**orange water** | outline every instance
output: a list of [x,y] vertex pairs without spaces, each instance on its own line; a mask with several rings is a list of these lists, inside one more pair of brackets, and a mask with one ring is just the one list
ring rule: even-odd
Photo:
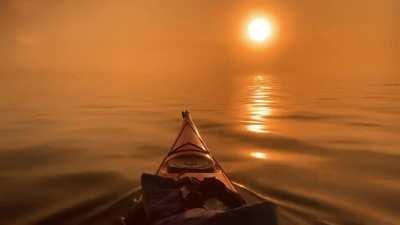
[[[400,132],[400,78],[388,75],[363,77],[327,76],[322,79],[306,75],[247,71],[249,72],[216,75],[193,74],[174,79],[174,75],[149,77],[144,81],[125,80],[123,75],[112,76],[63,74],[28,76],[18,75],[8,78],[1,84],[2,94],[0,125],[0,186],[2,215],[0,220],[2,224],[32,224],[68,211],[71,219],[85,215],[96,205],[106,204],[125,191],[138,185],[138,179],[141,173],[155,171],[178,132],[180,125],[179,111],[189,109],[202,134],[216,157],[233,179],[289,205],[289,209],[281,212],[282,223],[313,224],[400,224],[399,210]],[[97,200],[95,205],[85,204]]]

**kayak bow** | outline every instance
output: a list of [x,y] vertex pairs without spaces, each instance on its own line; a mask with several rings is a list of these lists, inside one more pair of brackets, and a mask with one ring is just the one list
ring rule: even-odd
[[181,129],[175,141],[167,155],[162,162],[156,174],[160,176],[176,179],[177,180],[185,176],[194,177],[200,180],[209,177],[213,177],[224,183],[227,188],[236,192],[236,190],[234,186],[219,164],[211,154],[207,146],[201,136],[190,115],[189,111],[184,111],[182,114],[183,120]]

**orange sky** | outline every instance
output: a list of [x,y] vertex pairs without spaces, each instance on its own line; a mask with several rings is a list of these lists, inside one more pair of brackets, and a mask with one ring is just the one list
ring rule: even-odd
[[[249,68],[275,71],[301,71],[309,73],[324,73],[349,71],[362,74],[382,72],[393,73],[399,70],[395,60],[399,58],[400,47],[399,40],[400,2],[396,0],[370,0],[326,1],[314,0],[302,1],[284,0],[244,1],[224,0],[214,1],[160,0],[132,1],[124,0],[116,1],[106,0],[62,1],[40,0],[36,1],[14,0],[8,0],[0,2],[0,54],[2,67],[9,69],[81,71],[109,71],[135,74],[156,72],[185,73],[192,71],[234,71]],[[274,41],[266,48],[253,48],[241,38],[244,22],[254,11],[260,11],[272,16],[279,26],[279,30]]]

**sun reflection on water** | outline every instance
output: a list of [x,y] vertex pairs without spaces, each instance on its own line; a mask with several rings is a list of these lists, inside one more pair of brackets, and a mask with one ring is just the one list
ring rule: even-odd
[[250,94],[249,101],[247,109],[249,117],[249,119],[246,123],[246,129],[251,132],[258,133],[265,133],[269,132],[269,130],[266,121],[268,117],[272,114],[272,110],[271,105],[272,101],[270,97],[271,88],[270,88],[268,80],[262,75],[256,75],[253,79],[252,83],[249,88],[250,90]]
[[266,153],[262,152],[252,152],[251,151],[250,156],[257,159],[268,159],[269,157]]

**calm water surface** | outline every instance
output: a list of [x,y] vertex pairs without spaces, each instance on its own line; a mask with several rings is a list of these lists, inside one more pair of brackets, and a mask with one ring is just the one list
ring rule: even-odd
[[281,224],[400,224],[400,116],[400,78],[391,76],[376,76],[353,78],[345,75],[328,77],[311,77],[299,79],[296,74],[280,74],[264,72],[246,72],[242,74],[226,74],[167,76],[148,76],[140,82],[127,81],[124,75],[87,75],[72,74],[25,76],[5,78],[0,84],[3,92],[0,105],[1,114],[0,121],[0,192],[1,224],[33,224],[58,215],[70,215],[65,223],[72,224],[74,220],[87,214],[100,205],[106,204],[137,185],[141,172],[154,172],[173,141],[180,126],[180,110],[189,109],[201,132],[215,155],[232,178],[276,200],[281,206]]

